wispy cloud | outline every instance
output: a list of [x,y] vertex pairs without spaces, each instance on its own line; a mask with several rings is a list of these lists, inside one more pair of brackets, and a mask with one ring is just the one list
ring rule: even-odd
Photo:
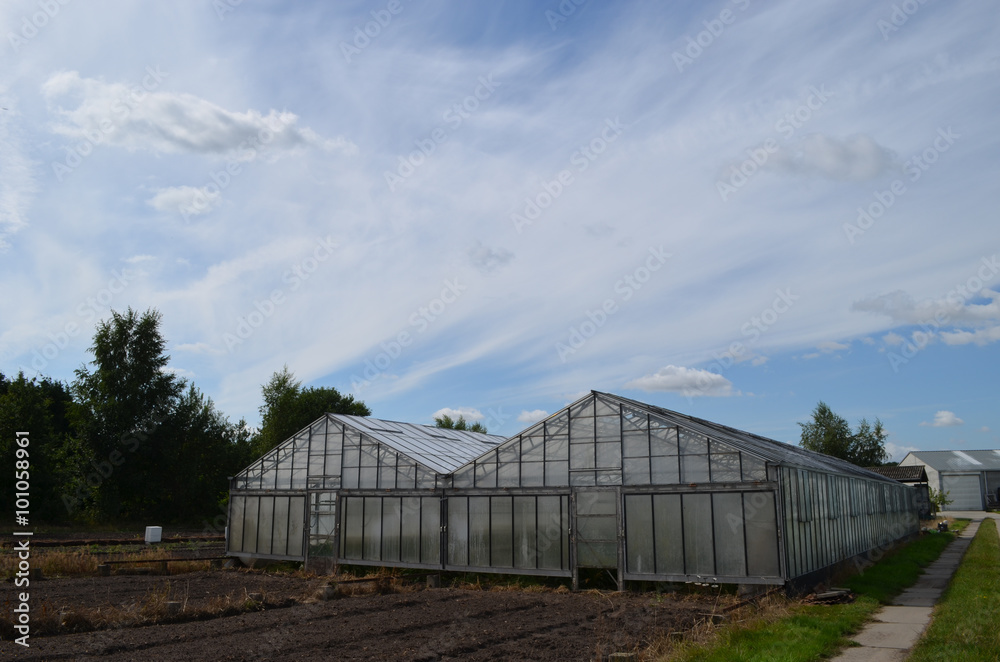
[[679,393],[688,396],[733,396],[732,383],[722,375],[705,370],[672,365],[667,365],[656,372],[630,381],[625,384],[625,388],[632,388],[648,391],[663,391]]
[[447,416],[457,421],[458,418],[463,418],[467,421],[480,421],[485,418],[484,414],[478,409],[470,407],[466,407],[450,408],[446,407],[438,410],[432,414],[432,418],[439,418]]
[[546,410],[537,409],[532,411],[524,410],[517,416],[517,421],[529,425],[545,418],[550,414]]
[[815,132],[777,151],[767,162],[768,166],[781,171],[797,175],[817,177],[840,181],[863,181],[875,179],[889,172],[895,167],[893,153],[869,136],[860,134],[840,139]]

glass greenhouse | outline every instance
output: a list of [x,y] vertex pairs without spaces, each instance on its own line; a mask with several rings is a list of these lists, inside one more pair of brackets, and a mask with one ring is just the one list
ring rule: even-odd
[[511,438],[354,416],[327,414],[266,454],[231,480],[227,553],[245,559],[291,559],[319,568],[347,564],[571,577],[576,585],[580,569],[595,568],[614,572],[619,582],[639,580],[781,585],[916,533],[919,527],[912,488],[846,462],[735,429],[605,393],[593,392]]

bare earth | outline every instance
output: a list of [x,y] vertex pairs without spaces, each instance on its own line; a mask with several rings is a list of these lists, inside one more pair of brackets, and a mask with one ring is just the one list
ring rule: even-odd
[[[400,593],[355,595],[317,602],[317,590],[325,580],[237,571],[216,570],[169,576],[126,576],[50,579],[31,585],[33,623],[48,613],[50,634],[41,634],[42,620],[33,629],[28,650],[9,641],[8,622],[0,649],[0,657],[21,660],[184,660],[397,660],[598,660],[611,652],[641,649],[667,632],[687,630],[713,610],[711,598],[686,597],[681,600],[655,594],[573,593],[410,588]],[[183,601],[187,613],[203,609],[227,595],[240,604],[253,594],[264,610],[193,621],[183,611],[176,622],[71,633],[72,623],[60,626],[52,615],[78,608],[127,609],[152,598]],[[0,617],[9,618],[14,592],[13,583],[0,584]]]

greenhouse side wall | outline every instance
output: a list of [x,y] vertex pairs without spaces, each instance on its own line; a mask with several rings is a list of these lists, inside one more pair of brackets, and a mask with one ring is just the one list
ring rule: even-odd
[[917,533],[920,527],[914,489],[900,483],[829,474],[792,467],[782,467],[780,473],[786,558],[789,579],[801,577],[875,550],[886,549],[896,541]]

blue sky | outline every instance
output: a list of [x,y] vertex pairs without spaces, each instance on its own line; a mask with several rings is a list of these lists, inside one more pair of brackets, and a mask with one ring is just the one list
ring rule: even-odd
[[0,370],[70,379],[87,354],[95,323],[112,310],[158,308],[175,372],[196,382],[228,416],[256,422],[261,384],[285,363],[306,383],[353,392],[383,418],[425,423],[447,408],[509,435],[591,389],[609,391],[790,442],[821,398],[852,422],[880,417],[890,432],[890,450],[1000,447],[995,371],[1000,362],[1000,241],[996,183],[1000,174],[1000,27],[993,5],[974,2],[542,2],[275,2],[223,0],[104,3],[100,12],[76,2],[12,0],[0,6],[0,279]]

